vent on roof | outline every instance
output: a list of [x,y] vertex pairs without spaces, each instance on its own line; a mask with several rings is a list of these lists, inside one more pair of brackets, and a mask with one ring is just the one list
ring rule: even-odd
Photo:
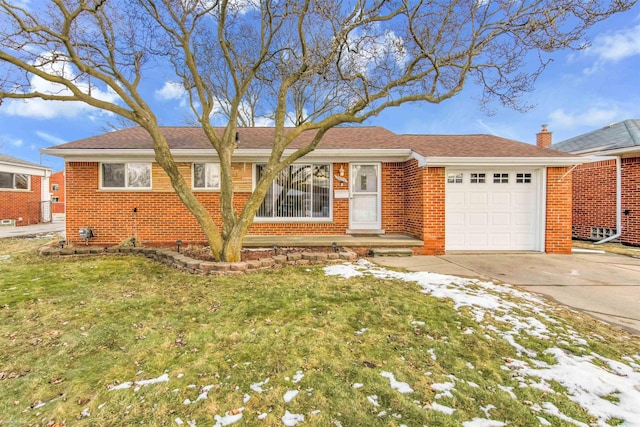
[[616,229],[611,228],[599,227],[591,227],[591,236],[590,234],[591,239],[597,240],[601,240],[612,236],[616,233]]

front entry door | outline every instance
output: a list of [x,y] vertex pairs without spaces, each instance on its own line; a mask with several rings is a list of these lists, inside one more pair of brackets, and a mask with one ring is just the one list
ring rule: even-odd
[[350,229],[360,229],[377,230],[381,229],[381,207],[380,196],[381,192],[380,163],[352,163],[350,173],[350,184],[351,188],[350,203]]

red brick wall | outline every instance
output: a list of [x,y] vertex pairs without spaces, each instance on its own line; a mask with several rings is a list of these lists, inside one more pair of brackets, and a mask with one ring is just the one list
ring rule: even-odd
[[571,253],[572,243],[571,235],[572,217],[572,174],[569,167],[547,167],[546,220],[545,249],[545,253],[563,254],[567,254]]
[[424,251],[425,255],[445,254],[445,167],[431,167],[423,169],[423,185],[424,191],[423,212],[424,233],[423,231]]
[[615,160],[609,160],[585,164],[575,167],[573,173],[573,184],[572,188],[573,198],[573,236],[583,239],[589,239],[591,234],[591,227],[616,228],[616,171]]
[[[0,189],[0,219],[12,219],[16,221],[16,225],[20,226],[39,223],[41,220],[41,186],[42,178],[38,176],[30,176],[30,190],[14,190]],[[22,221],[18,220],[22,217]]]
[[[608,160],[581,165],[574,170],[573,187],[573,228],[574,236],[583,239],[589,239],[591,235],[591,227],[600,227],[616,229],[616,160]],[[640,156],[631,158],[622,158],[621,163],[622,188],[621,205],[622,214],[621,221],[622,228],[619,242],[630,245],[640,245]]]
[[[621,219],[622,225],[622,234],[620,238],[621,242],[630,245],[640,246],[640,157],[622,159],[622,215]],[[628,215],[623,213],[628,210]]]
[[[65,178],[64,171],[60,171],[55,173],[51,175],[49,180],[50,184],[51,199],[52,213],[65,213]],[[58,184],[58,190],[53,189],[54,184]],[[54,197],[58,197],[58,202],[53,202]]]
[[404,234],[420,239],[423,237],[424,218],[423,214],[424,194],[423,175],[424,169],[418,167],[418,162],[415,160],[411,160],[405,163],[404,180],[401,188],[404,196]]
[[[196,221],[172,191],[116,191],[98,190],[98,163],[71,162],[66,164],[67,182],[67,237],[70,242],[79,241],[78,230],[84,227],[92,228],[96,236],[91,243],[108,245],[120,243],[134,236],[142,243],[158,243],[173,244],[177,238],[187,242],[204,242],[204,235]],[[349,227],[349,199],[337,199],[333,198],[333,220],[329,222],[254,222],[249,230],[249,234],[262,235],[308,234],[317,235],[344,234]],[[405,177],[402,163],[389,163],[382,166],[383,215],[382,224],[387,233],[404,233],[404,195],[397,188],[402,188]],[[219,192],[196,192],[197,197],[215,219],[220,217]],[[236,192],[234,202],[239,212],[251,193],[245,192]],[[333,165],[334,175],[338,175],[341,165],[344,170],[344,175],[348,180],[349,168],[347,163]],[[347,185],[342,185],[334,178],[333,190],[348,189]],[[133,207],[138,210],[134,216]]]

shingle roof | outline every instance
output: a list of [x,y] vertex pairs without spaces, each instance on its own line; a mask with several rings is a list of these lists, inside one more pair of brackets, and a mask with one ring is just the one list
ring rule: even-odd
[[[361,127],[338,127],[330,129],[325,135],[319,146],[320,149],[411,149],[423,156],[454,157],[567,157],[567,154],[516,141],[489,135],[399,135],[381,127],[363,126]],[[58,150],[74,149],[153,149],[152,141],[147,132],[141,127],[133,127],[67,143],[50,148]],[[205,149],[212,148],[201,127],[163,127],[162,129],[171,149]],[[239,149],[268,149],[272,147],[275,132],[275,128],[257,127],[255,128],[239,128]],[[297,148],[312,140],[315,132],[304,132],[289,147]],[[224,128],[216,128],[221,134]]]
[[477,134],[473,135],[401,135],[401,144],[407,146],[425,157],[548,157],[567,157],[568,154],[546,148],[542,148],[529,144],[486,134]]
[[47,167],[34,163],[23,160],[10,156],[2,154],[0,154],[0,163],[11,163],[26,166],[35,167],[41,169],[48,169]]
[[602,151],[638,147],[640,148],[640,120],[627,120],[616,123],[604,127],[563,141],[552,145],[551,148],[569,153],[594,151]]

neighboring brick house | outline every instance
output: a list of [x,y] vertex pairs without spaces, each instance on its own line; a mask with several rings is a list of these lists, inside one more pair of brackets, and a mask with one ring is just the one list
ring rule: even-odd
[[59,214],[65,214],[65,171],[58,171],[60,172],[53,173],[50,178],[50,184],[51,202],[52,212],[54,215]]
[[50,221],[51,217],[49,193],[49,178],[51,174],[51,169],[46,167],[9,156],[0,154],[0,224],[20,226]]
[[[568,254],[571,250],[571,169],[581,158],[490,135],[398,135],[380,127],[338,127],[327,132],[318,148],[284,171],[272,186],[249,231],[249,235],[310,235],[378,234],[411,236],[424,242],[420,253],[441,254],[446,251],[525,250]],[[79,241],[79,228],[89,227],[94,231],[94,244],[117,244],[133,236],[144,245],[173,244],[178,238],[184,242],[204,242],[204,236],[197,223],[176,196],[165,173],[155,161],[150,137],[142,128],[131,128],[44,149],[43,153],[65,158],[67,239]],[[180,170],[198,198],[220,225],[219,192],[220,174],[216,154],[200,128],[164,127],[163,131]],[[269,154],[274,134],[274,128],[243,128],[238,130],[239,142],[232,165],[236,208],[240,209],[249,196]],[[291,144],[293,149],[310,140],[311,133],[304,133]]]
[[583,164],[574,170],[573,199],[573,234],[575,238],[599,241],[615,239],[625,244],[640,246],[640,120],[625,120],[585,134],[551,145],[553,149],[584,156],[591,160],[587,163]]

